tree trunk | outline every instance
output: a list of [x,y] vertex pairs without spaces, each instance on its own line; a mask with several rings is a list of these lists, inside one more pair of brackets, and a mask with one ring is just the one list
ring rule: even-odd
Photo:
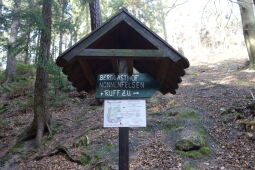
[[[16,70],[16,43],[18,31],[19,25],[19,19],[17,15],[15,14],[13,17],[11,25],[10,36],[8,41],[7,58],[6,72],[5,79],[5,83],[8,83],[14,81]],[[20,8],[20,4],[21,0],[14,0],[14,13],[18,12],[18,11]]]
[[41,32],[39,29],[38,32],[37,38],[36,42],[37,40],[36,45],[37,49],[36,47],[36,53],[34,61],[35,65],[38,61],[40,50],[39,51],[40,47],[40,42],[41,36]]
[[250,0],[238,0],[239,4],[241,16],[242,21],[243,31],[245,41],[249,57],[250,65],[251,67],[255,67],[255,22],[254,9],[254,5],[252,5],[254,1]]
[[2,15],[2,10],[3,4],[2,0],[0,0],[0,18]]
[[99,0],[93,0],[93,1],[89,3],[90,14],[91,22],[91,30],[94,30],[101,25],[102,21],[101,17],[101,13]]
[[[102,23],[101,13],[99,0],[93,0],[93,1],[89,3],[89,7],[91,22],[91,29],[92,31],[99,27]],[[100,105],[102,104],[102,100],[98,99],[95,100],[96,104],[96,105]]]
[[30,62],[30,54],[29,49],[30,41],[30,37],[31,31],[29,27],[28,30],[26,34],[26,42],[25,55],[24,62],[25,64],[29,64]]
[[40,146],[45,129],[46,129],[50,132],[51,132],[50,128],[51,122],[51,115],[48,110],[47,105],[47,90],[48,76],[47,72],[45,68],[50,57],[51,32],[51,23],[52,13],[51,8],[52,4],[52,0],[43,0],[43,6],[42,10],[43,22],[45,27],[41,30],[40,48],[40,52],[37,65],[36,78],[35,84],[34,99],[34,118],[32,123],[20,136],[19,141],[22,141],[31,138],[36,137],[36,147]]
[[164,38],[167,42],[168,39],[167,35],[166,22],[165,24],[166,20],[165,22],[166,18],[165,20],[165,14],[163,8],[162,0],[159,1],[160,11],[160,17],[161,15],[160,19],[161,17],[160,21],[162,25],[163,30]]
[[[59,54],[60,56],[62,52],[62,48],[63,44],[62,46],[63,42],[63,34],[62,27],[60,27],[59,38]],[[61,19],[60,22],[63,22],[64,18],[64,8],[63,10],[64,6],[63,4],[61,15]]]

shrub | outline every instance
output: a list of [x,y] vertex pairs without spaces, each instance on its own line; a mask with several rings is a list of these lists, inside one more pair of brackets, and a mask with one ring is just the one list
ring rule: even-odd
[[34,65],[26,64],[22,63],[18,63],[16,69],[16,73],[18,76],[21,75],[33,76],[35,73],[36,69]]

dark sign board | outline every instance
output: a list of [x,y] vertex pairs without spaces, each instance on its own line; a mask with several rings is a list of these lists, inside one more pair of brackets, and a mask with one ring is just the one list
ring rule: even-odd
[[159,87],[159,83],[152,77],[148,74],[143,73],[139,74],[130,74],[132,75],[126,74],[101,74],[97,75],[96,97],[96,98],[113,99],[137,98],[148,98],[152,96]]

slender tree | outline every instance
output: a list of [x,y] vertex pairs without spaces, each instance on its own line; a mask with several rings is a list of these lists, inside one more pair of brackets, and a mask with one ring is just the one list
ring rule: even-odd
[[253,6],[254,1],[252,0],[238,0],[239,4],[241,16],[244,37],[248,53],[251,67],[255,67],[255,25],[254,4]]
[[[62,4],[61,10],[60,23],[61,23],[63,23],[65,18],[65,13],[67,6],[68,3],[67,0],[61,0],[61,6]],[[59,56],[62,52],[63,40],[63,32],[64,34],[63,26],[60,24],[59,33]]]
[[17,14],[20,9],[20,6],[21,0],[14,0],[14,3],[12,21],[10,31],[10,36],[8,42],[7,55],[7,59],[6,72],[5,83],[8,83],[14,81],[16,70],[16,42],[18,33],[19,25],[19,17]]
[[3,2],[4,1],[0,0],[0,18],[2,16],[2,12]]
[[94,30],[102,24],[102,20],[100,6],[99,0],[93,0],[93,1],[89,3],[90,14],[91,20],[91,30]]
[[51,9],[52,5],[52,0],[43,0],[43,5],[42,12],[43,22],[44,26],[43,26],[41,31],[40,46],[40,51],[37,66],[35,86],[34,95],[34,118],[32,123],[20,136],[18,141],[22,141],[31,138],[36,137],[36,146],[40,146],[45,129],[47,129],[50,133],[51,131],[50,127],[51,125],[51,115],[48,110],[47,105],[47,91],[48,75],[46,70],[46,66],[50,57],[51,34],[51,25],[52,13]]

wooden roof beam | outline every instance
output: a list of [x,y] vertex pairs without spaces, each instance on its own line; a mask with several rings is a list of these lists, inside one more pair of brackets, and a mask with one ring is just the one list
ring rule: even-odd
[[76,56],[94,56],[98,57],[101,56],[108,57],[106,56],[115,57],[166,57],[163,52],[164,51],[158,50],[149,50],[131,49],[87,49],[80,51],[80,53]]
[[87,61],[85,60],[78,59],[79,62],[85,77],[88,79],[89,83],[91,86],[91,87],[95,87],[96,85],[96,80],[91,68]]

